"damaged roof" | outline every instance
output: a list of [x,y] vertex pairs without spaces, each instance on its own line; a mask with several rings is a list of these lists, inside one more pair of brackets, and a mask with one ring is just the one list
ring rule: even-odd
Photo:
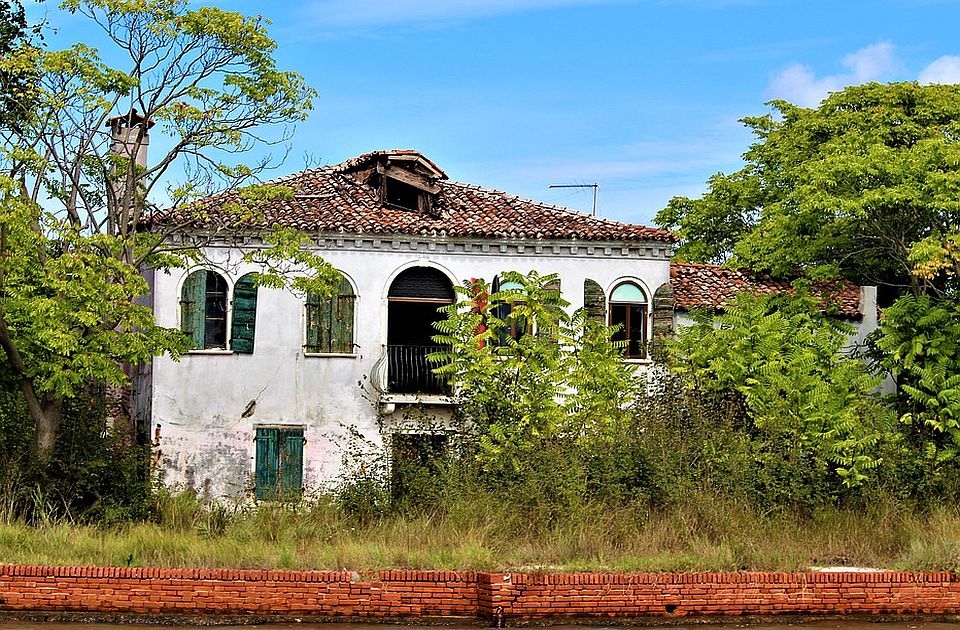
[[[676,236],[669,231],[624,223],[584,214],[567,208],[523,198],[500,191],[448,180],[446,174],[435,164],[412,149],[366,153],[339,164],[305,171],[276,179],[267,183],[291,188],[294,195],[264,201],[242,214],[236,211],[237,193],[230,193],[212,196],[184,207],[161,211],[152,217],[151,224],[174,225],[187,229],[268,229],[276,224],[311,232],[358,234],[402,234],[428,236],[505,239],[572,239],[592,241],[653,241],[676,242]],[[385,204],[378,188],[365,179],[385,164],[392,169],[405,169],[428,184],[432,195],[429,213]]]
[[[670,267],[671,286],[674,293],[674,304],[676,309],[689,311],[695,309],[721,310],[730,303],[737,294],[744,291],[759,293],[772,293],[793,291],[790,281],[774,279],[767,275],[756,275],[746,270],[729,269],[715,265],[671,262]],[[848,281],[814,283],[813,293],[829,304],[836,304],[839,308],[839,314],[845,318],[852,319],[862,318],[860,294],[860,287]]]

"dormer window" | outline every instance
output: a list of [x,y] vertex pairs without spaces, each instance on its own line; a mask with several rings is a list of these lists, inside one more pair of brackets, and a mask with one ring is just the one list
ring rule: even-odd
[[412,185],[390,177],[385,177],[385,204],[407,210],[420,211],[427,211],[429,207],[428,193]]
[[410,150],[395,150],[369,153],[349,161],[343,171],[376,190],[383,206],[438,216],[439,212],[437,197],[441,190],[438,182],[447,179],[447,175],[432,162],[417,152]]

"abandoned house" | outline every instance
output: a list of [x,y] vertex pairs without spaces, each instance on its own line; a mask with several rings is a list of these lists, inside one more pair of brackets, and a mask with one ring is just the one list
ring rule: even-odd
[[[358,435],[372,448],[383,448],[389,434],[434,441],[437,437],[403,411],[419,404],[441,421],[450,414],[452,401],[427,362],[438,307],[456,300],[453,287],[472,277],[492,280],[507,270],[559,274],[561,293],[574,309],[586,306],[604,311],[609,322],[622,324],[627,360],[646,365],[645,347],[656,326],[673,326],[673,299],[682,322],[684,309],[723,306],[718,297],[749,280],[709,266],[670,266],[674,236],[666,231],[604,219],[474,185],[450,181],[440,167],[414,150],[370,152],[337,165],[297,173],[272,182],[293,189],[293,197],[269,201],[258,218],[238,226],[236,216],[224,210],[230,195],[205,199],[203,218],[171,211],[155,216],[156,225],[177,227],[171,238],[204,242],[207,264],[168,273],[151,273],[152,303],[159,324],[181,329],[194,339],[195,349],[177,361],[158,357],[140,380],[138,409],[148,419],[155,441],[159,473],[166,484],[192,488],[209,497],[267,496],[275,489],[320,489],[341,475],[345,444]],[[309,233],[316,251],[343,274],[338,296],[327,298],[254,286],[251,275],[259,267],[243,262],[242,253],[262,246],[262,234],[276,223]],[[870,292],[849,286],[844,313],[867,327],[876,323]]]

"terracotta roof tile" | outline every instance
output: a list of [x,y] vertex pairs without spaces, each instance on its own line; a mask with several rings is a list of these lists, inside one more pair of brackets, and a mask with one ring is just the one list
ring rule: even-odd
[[[675,235],[668,231],[591,216],[562,207],[523,198],[500,191],[447,180],[441,170],[416,151],[398,151],[370,152],[337,165],[310,170],[279,178],[268,183],[287,186],[294,190],[294,198],[274,200],[256,208],[258,217],[244,220],[224,209],[224,204],[236,200],[236,194],[215,195],[183,208],[158,212],[151,221],[157,224],[176,224],[195,229],[266,229],[276,224],[298,228],[305,231],[359,234],[400,234],[473,238],[520,239],[573,239],[595,241],[676,241]],[[435,180],[440,192],[436,196],[431,214],[388,206],[381,203],[377,190],[349,174],[380,155],[402,160],[406,156],[417,158],[440,174]]]
[[[777,280],[765,275],[758,276],[746,270],[736,270],[713,265],[671,262],[670,268],[671,284],[674,294],[674,306],[679,310],[690,310],[698,308],[721,310],[739,293],[746,290],[762,293],[792,291],[790,281]],[[814,293],[832,304],[838,304],[841,316],[852,319],[861,317],[860,304],[860,288],[855,284],[845,281],[814,284]]]

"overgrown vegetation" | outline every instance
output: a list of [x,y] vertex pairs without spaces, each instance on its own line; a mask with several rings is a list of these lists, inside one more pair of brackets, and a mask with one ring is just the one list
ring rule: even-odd
[[393,448],[384,452],[361,442],[346,449],[352,465],[335,491],[257,504],[250,501],[206,503],[193,494],[151,488],[143,454],[124,439],[123,431],[103,432],[104,408],[90,405],[68,409],[65,428],[76,432],[55,459],[62,468],[30,472],[30,422],[16,396],[3,398],[1,429],[4,449],[0,552],[10,562],[367,569],[388,567],[655,570],[799,569],[819,565],[853,564],[908,569],[960,569],[960,466],[957,459],[920,447],[914,425],[901,423],[872,391],[876,381],[861,363],[840,353],[848,331],[808,296],[743,296],[719,320],[691,328],[670,343],[672,372],[662,370],[645,384],[624,364],[606,326],[566,311],[548,276],[514,274],[513,289],[491,294],[481,281],[462,286],[465,300],[450,309],[437,338],[451,348],[435,357],[447,376],[459,383],[460,418],[431,426],[429,415],[417,418],[424,433],[386,435]]

